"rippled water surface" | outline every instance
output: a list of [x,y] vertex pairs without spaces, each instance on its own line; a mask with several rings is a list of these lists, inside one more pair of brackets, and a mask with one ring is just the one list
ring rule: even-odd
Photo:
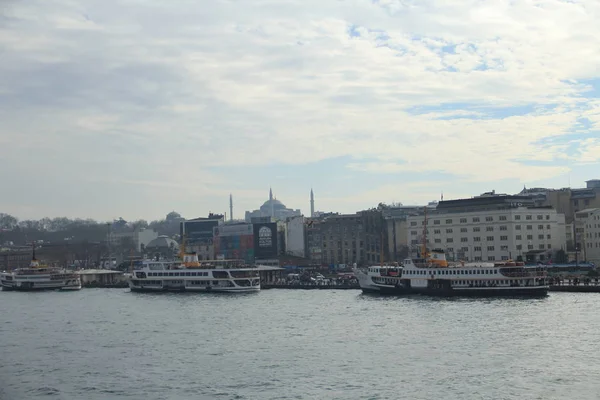
[[383,298],[362,295],[359,291],[269,290],[247,295],[189,294],[136,294],[122,289],[88,289],[70,293],[1,293],[0,336],[0,398],[10,400],[42,397],[65,399],[426,399],[598,399],[600,391],[600,315],[597,311],[600,295],[553,293],[546,299],[526,300],[437,300],[423,297]]

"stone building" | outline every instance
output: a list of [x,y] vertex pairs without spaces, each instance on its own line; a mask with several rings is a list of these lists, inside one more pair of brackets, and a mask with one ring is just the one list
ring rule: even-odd
[[[340,214],[328,216],[318,223],[318,229],[321,240],[321,262],[326,265],[339,266],[348,266],[355,263],[359,265],[367,265],[379,263],[383,261],[389,261],[389,247],[385,222],[381,210],[368,210],[352,214]],[[309,231],[311,236],[315,237],[316,233]]]
[[531,262],[548,260],[555,251],[566,248],[565,217],[549,206],[536,206],[530,197],[499,195],[488,193],[474,198],[445,201],[440,202],[435,211],[428,212],[426,228],[424,224],[425,214],[416,215],[407,217],[407,235],[412,256],[416,256],[426,234],[427,247],[443,249],[450,260],[491,261],[514,259],[523,259]]

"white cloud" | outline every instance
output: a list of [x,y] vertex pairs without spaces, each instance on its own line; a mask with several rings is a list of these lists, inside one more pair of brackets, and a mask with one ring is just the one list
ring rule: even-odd
[[[580,118],[586,118],[598,130],[600,102],[586,98],[590,86],[579,82],[599,78],[600,48],[599,2],[593,1],[459,1],[315,1],[213,1],[210,8],[191,1],[162,2],[40,0],[7,4],[0,25],[0,47],[4,51],[0,70],[0,141],[10,154],[0,161],[17,166],[32,153],[50,152],[53,162],[46,168],[66,169],[59,165],[67,157],[78,164],[77,173],[98,180],[109,170],[132,182],[172,178],[177,183],[200,181],[188,195],[220,194],[236,182],[224,176],[213,179],[212,167],[302,163],[349,155],[357,159],[349,167],[370,171],[404,173],[441,171],[478,184],[508,179],[524,182],[565,174],[567,163],[599,163],[594,142],[579,141],[581,153],[565,154],[566,144],[544,144],[543,138],[569,135]],[[499,113],[499,107],[528,107]],[[548,163],[525,167],[523,161]],[[588,127],[581,133],[598,137]],[[87,155],[73,160],[73,153]],[[349,35],[352,26],[358,37]]]

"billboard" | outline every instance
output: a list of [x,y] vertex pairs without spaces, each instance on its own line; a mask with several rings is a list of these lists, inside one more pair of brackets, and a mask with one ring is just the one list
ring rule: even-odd
[[256,259],[273,259],[278,257],[278,240],[277,223],[258,223],[253,225],[254,241],[254,254]]

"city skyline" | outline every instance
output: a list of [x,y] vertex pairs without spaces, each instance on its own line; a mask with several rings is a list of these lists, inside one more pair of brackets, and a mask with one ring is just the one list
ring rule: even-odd
[[433,200],[467,198],[491,191],[514,194],[526,187],[585,187],[585,180],[600,178],[600,74],[596,68],[600,55],[589,51],[600,46],[600,28],[593,17],[600,12],[600,5],[592,0],[573,3],[550,1],[542,8],[525,1],[448,4],[434,0],[409,5],[392,1],[355,2],[351,8],[337,1],[273,2],[214,2],[209,8],[187,3],[150,1],[140,4],[94,0],[81,4],[63,0],[36,0],[25,3],[9,2],[2,9],[0,83],[0,146],[0,179],[3,184],[0,211],[23,219],[62,216],[107,220],[119,217],[160,219],[172,208],[188,218],[214,213],[229,213],[229,194],[233,197],[233,217],[238,219],[267,200],[269,186],[285,205],[310,215],[310,189],[315,193],[315,210],[348,213],[377,206],[378,202],[421,205]]

